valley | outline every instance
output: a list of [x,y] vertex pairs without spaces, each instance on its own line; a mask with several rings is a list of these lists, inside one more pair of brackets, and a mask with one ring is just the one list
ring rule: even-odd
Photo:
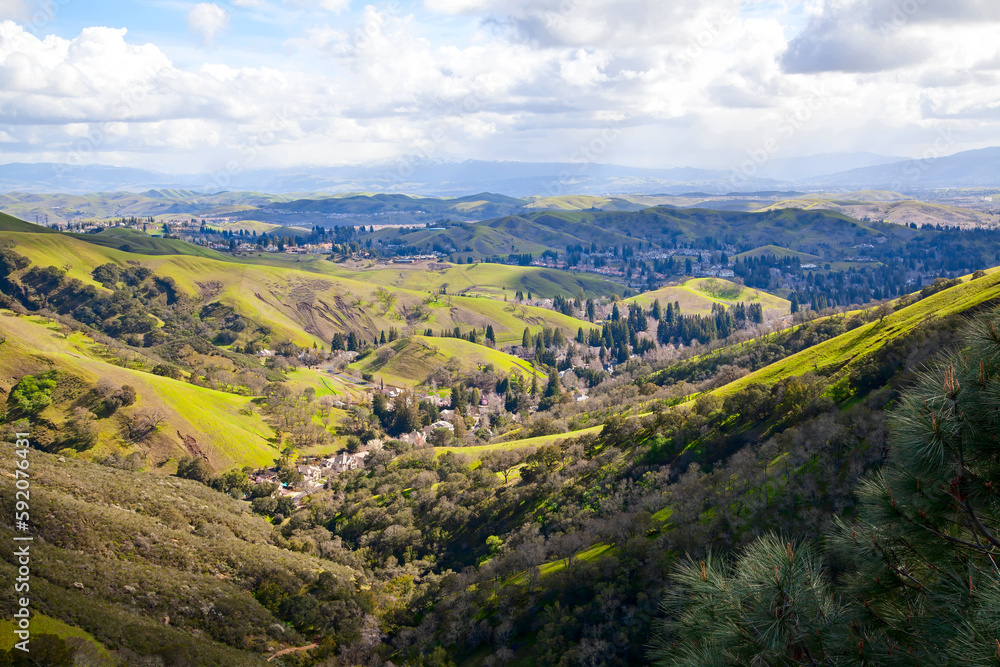
[[[112,218],[98,230],[60,231],[0,214],[0,383],[4,429],[31,431],[36,488],[45,488],[33,511],[38,538],[37,609],[59,646],[103,664],[133,664],[152,656],[166,664],[497,664],[584,664],[586,651],[598,651],[606,664],[643,664],[684,553],[744,549],[774,524],[806,539],[822,539],[833,515],[850,517],[858,483],[885,463],[890,409],[941,350],[955,349],[955,332],[1000,303],[1000,245],[987,217],[868,222],[799,198],[755,212],[613,203],[614,210],[584,210],[602,202],[582,198],[559,205],[543,199],[500,217],[403,226],[311,225],[299,228]],[[609,608],[629,623],[601,620]]]

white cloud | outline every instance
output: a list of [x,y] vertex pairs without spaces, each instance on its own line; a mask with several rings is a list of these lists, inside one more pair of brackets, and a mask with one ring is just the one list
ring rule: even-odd
[[[777,148],[784,154],[873,149],[900,139],[904,147],[880,149],[898,154],[943,123],[960,128],[975,142],[996,124],[1000,68],[991,6],[961,1],[954,12],[937,0],[923,0],[924,13],[892,27],[885,40],[870,38],[892,3],[872,0],[866,14],[860,0],[819,0],[790,28],[788,13],[761,2],[742,15],[736,0],[428,0],[414,13],[369,6],[332,15],[345,1],[322,6],[321,0],[259,2],[264,16],[275,17],[273,41],[287,51],[262,67],[245,67],[245,54],[231,50],[237,38],[211,51],[212,62],[198,48],[180,54],[174,63],[157,45],[130,42],[124,29],[87,28],[71,39],[51,36],[41,39],[14,22],[0,22],[0,108],[10,146],[39,155],[71,151],[82,142],[93,142],[92,155],[153,161],[174,160],[192,170],[191,160],[283,161],[287,163],[358,162],[403,154],[566,161],[613,123],[622,134],[603,159],[650,166],[739,162],[797,113],[807,117],[790,136],[778,135]],[[191,28],[207,43],[228,25],[228,13],[218,5],[203,3],[192,10]]]
[[29,19],[31,15],[32,7],[27,0],[0,0],[0,20],[14,20],[21,21]]
[[350,0],[320,0],[319,4],[322,9],[333,12],[339,13],[348,8],[350,4]]
[[201,38],[204,44],[208,45],[212,43],[216,35],[228,27],[230,18],[229,12],[215,3],[199,3],[194,6],[187,15],[187,23],[189,28],[193,33]]
[[340,13],[349,8],[352,0],[283,0],[284,4],[296,9],[307,9],[318,8],[327,12]]
[[[930,48],[927,39],[946,33],[961,33],[971,23],[1000,22],[1000,4],[991,0],[909,0],[903,3],[896,0],[825,0],[813,8],[813,15],[806,29],[791,41],[781,61],[787,71],[803,73],[830,71],[857,72],[878,72],[919,64],[935,56],[936,49]],[[993,45],[995,37],[985,43]]]
[[583,88],[590,87],[608,79],[603,70],[607,64],[607,54],[588,53],[585,49],[579,49],[570,60],[564,60],[560,65],[560,72],[564,80],[571,85]]

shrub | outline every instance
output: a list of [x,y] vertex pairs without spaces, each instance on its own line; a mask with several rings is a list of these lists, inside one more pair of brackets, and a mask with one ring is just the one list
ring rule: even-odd
[[179,460],[177,472],[178,477],[194,480],[206,484],[210,483],[212,476],[212,470],[208,463],[202,458],[186,456]]
[[51,372],[37,377],[28,375],[24,377],[11,392],[10,399],[18,410],[29,415],[36,415],[52,403],[52,391],[56,386],[55,373]]

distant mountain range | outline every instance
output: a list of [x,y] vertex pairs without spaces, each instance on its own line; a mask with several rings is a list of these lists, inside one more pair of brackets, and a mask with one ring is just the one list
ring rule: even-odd
[[49,163],[0,165],[0,192],[75,193],[184,189],[206,194],[233,190],[278,193],[330,192],[399,193],[433,196],[465,196],[484,191],[498,192],[515,197],[584,194],[662,194],[751,192],[787,190],[826,190],[889,189],[903,193],[955,187],[1000,187],[1000,148],[994,147],[923,159],[908,159],[865,153],[832,153],[803,157],[770,159],[743,172],[689,168],[647,169],[606,164],[544,163],[477,161],[426,161],[419,164],[389,163],[371,165],[248,170],[233,176],[214,174],[167,174],[138,169],[100,165],[71,167]]

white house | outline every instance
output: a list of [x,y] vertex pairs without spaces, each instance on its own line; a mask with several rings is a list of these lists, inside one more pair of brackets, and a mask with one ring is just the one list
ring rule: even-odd
[[341,453],[332,459],[330,467],[336,472],[344,472],[344,471],[357,469],[359,466],[357,459],[353,456],[346,453]]
[[435,430],[440,428],[444,428],[454,432],[454,426],[451,422],[440,420],[430,424],[427,428],[431,433]]
[[319,481],[322,477],[322,470],[319,466],[313,465],[298,465],[297,468],[298,472],[303,475],[304,479],[307,481]]

